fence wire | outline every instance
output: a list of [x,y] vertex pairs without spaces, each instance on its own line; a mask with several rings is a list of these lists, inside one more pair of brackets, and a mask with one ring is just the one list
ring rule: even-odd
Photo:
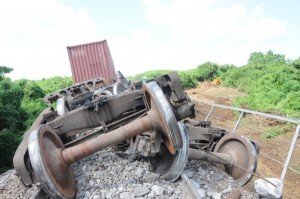
[[[239,124],[239,126],[241,126],[247,129],[254,131],[254,132],[263,133],[270,136],[274,136],[273,135],[264,131],[262,131],[255,129],[251,127],[249,127],[243,124]],[[236,121],[228,119],[226,119],[223,117],[214,115],[212,112],[210,116],[211,117],[224,121],[229,122],[235,124],[236,122]],[[292,144],[292,142],[288,140],[278,137],[275,138],[278,139],[289,144]],[[206,111],[198,108],[195,108],[195,110],[196,110],[203,113],[207,114],[210,113]],[[300,145],[296,144],[295,146],[299,147],[300,149]]]

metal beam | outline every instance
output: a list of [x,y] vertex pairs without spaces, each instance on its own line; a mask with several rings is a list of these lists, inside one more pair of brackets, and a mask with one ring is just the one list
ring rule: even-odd
[[296,130],[296,131],[293,138],[288,154],[285,164],[283,168],[282,173],[280,179],[282,182],[283,183],[285,177],[290,161],[295,145],[296,144],[300,129],[300,124],[298,124]]
[[236,131],[241,120],[244,114],[244,113],[245,112],[241,111],[238,119],[234,127],[232,132],[235,133],[235,131]]
[[270,118],[280,120],[294,123],[299,124],[300,124],[300,120],[292,119],[286,117],[274,115],[272,114],[264,113],[256,111],[249,110],[240,108],[233,107],[217,104],[204,100],[201,100],[196,98],[192,96],[190,96],[190,98],[191,100],[206,104],[208,104],[208,105],[222,108],[234,110],[252,114]]
[[215,107],[214,105],[213,105],[210,111],[205,119],[205,121],[207,121],[213,111]]

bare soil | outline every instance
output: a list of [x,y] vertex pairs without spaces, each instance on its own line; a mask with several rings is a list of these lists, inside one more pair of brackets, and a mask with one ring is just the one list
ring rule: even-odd
[[[238,128],[238,132],[260,143],[260,152],[258,160],[258,165],[256,173],[261,178],[270,178],[268,177],[280,178],[283,167],[291,144],[287,142],[292,140],[295,130],[295,126],[274,120],[253,115],[246,114]],[[246,94],[237,90],[238,89],[229,88],[216,85],[210,82],[203,82],[195,89],[187,90],[188,95],[215,103],[231,106],[237,97],[245,96]],[[211,120],[213,125],[221,127],[231,131],[234,126],[239,114],[228,109],[215,108],[209,120]],[[300,175],[293,171],[288,170],[284,181],[283,198],[289,198],[293,199],[300,198],[300,191],[299,187],[300,183]],[[296,146],[289,166],[298,171],[300,171],[300,143],[299,138]],[[196,102],[196,120],[203,120],[207,115],[211,108],[211,106]],[[271,127],[274,128],[281,128],[285,126],[286,132],[275,138],[266,139],[263,135],[266,129]],[[253,190],[253,181],[259,177],[254,177],[254,179],[245,187],[250,190]]]

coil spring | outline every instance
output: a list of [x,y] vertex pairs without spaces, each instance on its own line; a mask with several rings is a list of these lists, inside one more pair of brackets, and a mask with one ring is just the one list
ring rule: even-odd
[[241,197],[241,192],[237,189],[232,190],[229,194],[228,193],[225,199],[240,199]]

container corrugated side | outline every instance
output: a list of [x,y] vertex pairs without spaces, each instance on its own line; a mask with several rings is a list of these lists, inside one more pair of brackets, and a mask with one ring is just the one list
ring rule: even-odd
[[77,83],[92,79],[99,78],[97,77],[102,77],[108,80],[111,79],[116,79],[116,74],[111,54],[106,40],[101,41],[72,46],[67,47],[69,59],[71,67],[73,79],[74,83]]

